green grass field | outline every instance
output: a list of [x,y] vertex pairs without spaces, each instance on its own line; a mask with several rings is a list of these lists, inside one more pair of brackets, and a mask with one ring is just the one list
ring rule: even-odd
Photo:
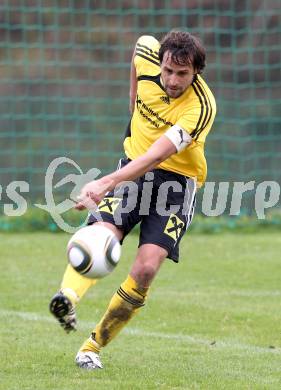
[[165,263],[153,285],[147,305],[129,325],[102,353],[104,370],[89,372],[78,369],[73,363],[76,352],[104,311],[111,296],[126,276],[135,252],[137,236],[129,237],[123,247],[122,261],[113,274],[103,280],[90,290],[77,308],[79,327],[77,333],[66,335],[47,311],[49,300],[58,287],[66,262],[65,247],[69,236],[62,234],[1,234],[1,359],[0,390],[36,390],[145,389],[281,389],[281,276],[280,257],[281,235],[277,232],[268,234],[224,235],[191,235],[183,241],[181,263],[177,266],[169,260]]

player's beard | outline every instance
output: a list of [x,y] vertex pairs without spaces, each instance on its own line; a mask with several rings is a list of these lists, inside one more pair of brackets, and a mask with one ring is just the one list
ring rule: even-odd
[[185,90],[181,88],[175,88],[165,87],[165,90],[168,96],[172,98],[177,98],[181,96],[184,92]]

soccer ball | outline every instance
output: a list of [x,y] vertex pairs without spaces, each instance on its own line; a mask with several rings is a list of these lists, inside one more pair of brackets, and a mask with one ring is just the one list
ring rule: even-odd
[[109,229],[101,225],[97,225],[93,224],[82,228],[75,233],[70,240],[67,247],[68,251],[68,259],[70,264],[77,272],[86,277],[91,278],[102,278],[112,272],[118,263],[121,255],[121,246],[115,234]]

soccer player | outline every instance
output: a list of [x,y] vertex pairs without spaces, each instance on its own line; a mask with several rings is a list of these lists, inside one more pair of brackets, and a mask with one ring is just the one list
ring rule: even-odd
[[[103,220],[98,222],[94,212],[89,218],[89,224],[101,223],[113,231],[121,242],[136,224],[140,223],[140,233],[139,244],[134,262],[128,276],[113,296],[103,316],[81,347],[76,357],[76,363],[80,368],[93,369],[102,368],[100,352],[145,304],[149,288],[163,261],[168,258],[177,263],[179,259],[179,244],[193,217],[197,189],[205,182],[207,168],[204,153],[204,143],[213,123],[217,111],[214,96],[200,74],[205,66],[205,50],[198,38],[187,32],[171,31],[160,42],[151,36],[141,36],[136,43],[131,65],[130,88],[130,106],[132,115],[124,141],[125,158],[121,159],[118,169],[114,172],[88,184],[81,191],[77,209],[90,208],[94,201]],[[94,282],[75,272],[69,265],[64,275],[60,292],[54,296],[50,304],[50,310],[68,332],[76,327],[75,306],[79,300]],[[131,192],[124,190],[121,197],[114,189],[123,181],[133,181],[137,184],[136,205],[132,211],[120,214],[121,220],[116,219],[118,208],[130,201]]]

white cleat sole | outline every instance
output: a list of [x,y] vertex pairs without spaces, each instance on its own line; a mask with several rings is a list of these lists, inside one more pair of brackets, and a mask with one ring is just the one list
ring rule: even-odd
[[80,351],[79,351],[76,356],[75,361],[77,366],[83,369],[89,370],[102,369],[103,367],[102,363],[101,363],[99,355],[93,352],[89,351],[84,352]]

